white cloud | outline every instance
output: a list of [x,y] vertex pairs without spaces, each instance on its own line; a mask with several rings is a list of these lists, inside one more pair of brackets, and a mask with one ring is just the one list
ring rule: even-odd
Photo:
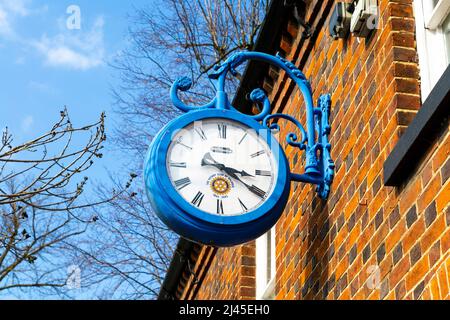
[[77,70],[87,70],[102,65],[104,58],[104,46],[103,33],[104,21],[102,17],[98,17],[92,27],[88,32],[67,30],[53,37],[49,37],[44,34],[39,41],[32,43],[45,58],[45,64],[52,67],[64,67]]
[[7,35],[11,34],[11,28],[10,23],[8,19],[8,15],[6,11],[1,7],[0,8],[0,35]]
[[28,7],[31,1],[29,0],[0,0],[0,36],[14,37],[13,23],[17,17],[24,17],[30,14]]
[[29,115],[22,120],[21,127],[24,132],[29,132],[31,129],[34,122],[33,116]]
[[29,11],[27,7],[28,7],[31,1],[29,0],[0,0],[0,5],[1,5],[6,8],[11,12],[15,14],[17,14],[21,16],[25,16],[29,14]]

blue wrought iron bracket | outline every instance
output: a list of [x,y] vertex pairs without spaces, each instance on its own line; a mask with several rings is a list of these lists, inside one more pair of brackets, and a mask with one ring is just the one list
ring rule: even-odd
[[239,111],[232,106],[225,91],[225,85],[227,74],[237,75],[236,68],[248,60],[257,60],[271,64],[285,71],[288,76],[297,84],[304,98],[306,109],[306,130],[297,119],[289,115],[280,113],[270,115],[271,109],[270,101],[264,91],[259,88],[253,90],[249,97],[252,102],[262,106],[261,111],[255,115],[245,115],[259,122],[265,127],[273,131],[280,131],[280,125],[272,120],[283,119],[293,123],[299,130],[301,134],[301,139],[293,132],[289,132],[286,137],[286,141],[290,146],[298,148],[305,152],[305,170],[304,174],[290,173],[291,181],[313,184],[317,186],[316,190],[322,199],[327,199],[334,176],[335,166],[330,153],[331,146],[328,139],[331,129],[329,119],[331,103],[331,96],[327,94],[320,96],[317,107],[314,106],[311,85],[302,72],[291,62],[278,55],[274,56],[258,52],[238,52],[229,57],[226,61],[215,66],[209,77],[215,85],[216,95],[212,101],[202,106],[189,106],[183,103],[178,95],[178,91],[188,91],[192,85],[191,79],[185,77],[179,78],[174,83],[171,89],[171,98],[174,105],[183,112],[212,108]]

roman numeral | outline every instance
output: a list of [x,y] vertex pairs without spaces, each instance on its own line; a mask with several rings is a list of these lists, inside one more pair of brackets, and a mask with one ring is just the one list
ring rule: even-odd
[[188,177],[181,179],[174,182],[175,185],[178,190],[182,190],[182,189],[191,184],[191,181],[189,177]]
[[240,198],[238,198],[238,200],[241,206],[244,211],[248,211],[248,210],[244,203],[242,202]]
[[219,136],[220,138],[225,139],[227,138],[227,125],[223,124],[224,123],[220,123],[218,124]]
[[257,187],[253,185],[250,188],[249,186],[249,190],[261,198],[265,198],[266,194],[266,192]]
[[218,199],[217,200],[217,214],[224,214],[223,205],[223,204],[222,200]]
[[253,158],[255,158],[266,153],[266,152],[265,150],[261,150],[261,151],[255,153],[250,156]]
[[190,202],[194,205],[198,207],[200,207],[201,204],[204,197],[204,194],[203,193],[199,191],[192,201]]
[[255,175],[262,176],[272,176],[272,173],[270,171],[262,170],[255,170]]
[[182,168],[186,168],[187,166],[185,162],[179,162],[181,163],[175,162],[171,162],[170,165],[171,167]]
[[195,128],[195,130],[202,140],[207,140],[207,138],[202,128]]
[[240,145],[244,140],[247,136],[248,134],[248,132],[246,132],[240,141],[239,144]]
[[177,141],[176,143],[190,150],[193,150],[193,148],[185,144],[180,141]]

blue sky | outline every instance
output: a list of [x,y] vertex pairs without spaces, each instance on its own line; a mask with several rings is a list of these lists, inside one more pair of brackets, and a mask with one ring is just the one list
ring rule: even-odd
[[[116,71],[108,65],[120,51],[127,46],[127,30],[131,22],[129,17],[135,10],[151,4],[152,0],[117,1],[97,0],[46,1],[38,0],[0,0],[0,131],[7,126],[14,137],[16,144],[33,138],[49,130],[59,118],[59,112],[64,106],[68,107],[72,122],[76,126],[82,126],[97,121],[102,110],[107,113],[107,132],[113,128],[115,118],[111,88],[118,80]],[[116,155],[106,152],[105,157],[97,162],[88,174],[95,181],[103,180],[107,182],[106,169],[117,169],[120,165]],[[80,20],[76,21],[75,9],[80,11]]]
[[[120,50],[127,45],[127,29],[130,23],[128,15],[133,14],[134,9],[149,5],[150,0],[118,1],[96,0],[47,1],[37,0],[0,0],[0,129],[8,126],[15,138],[16,143],[22,142],[48,130],[59,117],[59,112],[66,104],[75,127],[96,121],[101,111],[106,111],[108,118],[107,129],[113,126],[112,99],[110,89],[117,80],[117,73],[108,64]],[[106,157],[99,165],[104,167],[114,163]],[[74,8],[80,12],[79,19],[75,13]]]

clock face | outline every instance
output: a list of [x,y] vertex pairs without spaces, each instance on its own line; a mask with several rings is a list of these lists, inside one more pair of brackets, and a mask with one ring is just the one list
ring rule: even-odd
[[278,168],[276,159],[269,146],[255,131],[238,122],[220,118],[210,118],[192,123],[174,134],[167,153],[166,162],[167,171],[174,189],[180,194],[182,198],[196,208],[209,214],[231,216],[244,214],[260,207],[273,192],[278,176]]

